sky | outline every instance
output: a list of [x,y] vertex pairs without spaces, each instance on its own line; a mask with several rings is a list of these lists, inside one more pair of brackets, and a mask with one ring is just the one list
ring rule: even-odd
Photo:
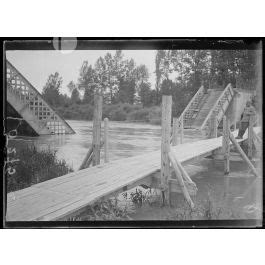
[[[100,56],[104,56],[108,52],[113,54],[116,52],[112,50],[75,50],[70,53],[65,54],[58,50],[29,50],[25,51],[21,50],[15,51],[7,51],[6,56],[7,60],[12,63],[39,92],[41,92],[50,74],[57,72],[62,76],[63,80],[62,86],[60,90],[62,94],[67,93],[69,96],[69,92],[66,85],[71,81],[77,82],[78,77],[80,68],[81,68],[83,61],[88,60],[89,64],[93,65]],[[154,89],[155,81],[155,50],[123,50],[124,58],[127,59],[133,58],[137,65],[141,64],[145,64],[149,71],[150,77],[149,81]]]

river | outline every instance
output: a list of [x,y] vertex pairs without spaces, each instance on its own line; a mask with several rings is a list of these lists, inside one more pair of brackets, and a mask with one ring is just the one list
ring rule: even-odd
[[[198,186],[198,195],[196,196],[198,200],[205,200],[207,194],[211,191],[211,195],[215,201],[227,208],[234,208],[247,218],[260,218],[262,211],[262,179],[254,180],[247,167],[241,160],[234,156],[235,161],[231,161],[231,173],[225,177],[223,173],[223,161],[219,161],[210,159],[204,159],[188,166],[188,170],[192,178]],[[161,126],[137,123],[115,122],[109,122],[109,152],[110,160],[114,160],[118,159],[142,154],[160,149],[161,139]],[[93,125],[91,121],[84,121],[70,120],[67,121],[77,134],[70,135],[49,135],[22,139],[34,142],[39,149],[50,148],[57,151],[57,157],[60,159],[65,159],[68,164],[75,170],[77,170],[91,145],[92,139],[92,127]],[[191,141],[194,137],[191,132],[185,132],[185,137],[184,141]],[[140,219],[154,219],[151,217],[142,213]]]

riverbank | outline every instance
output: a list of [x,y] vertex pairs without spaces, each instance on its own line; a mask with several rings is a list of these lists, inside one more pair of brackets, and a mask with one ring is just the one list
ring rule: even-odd
[[[157,124],[157,125],[161,124],[161,107],[157,106],[148,107],[144,107],[140,105],[131,104],[127,103],[121,103],[117,104],[107,105],[105,104],[103,105],[102,114],[103,119],[108,117],[112,121],[145,122],[152,124]],[[59,107],[55,109],[59,114],[59,115],[65,119],[72,120],[84,120],[93,121],[93,113],[94,109],[93,105],[89,104],[73,104],[67,107]]]

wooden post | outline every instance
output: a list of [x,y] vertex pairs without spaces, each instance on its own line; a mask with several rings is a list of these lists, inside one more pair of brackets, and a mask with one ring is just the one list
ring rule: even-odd
[[169,160],[168,153],[170,149],[170,144],[171,124],[172,102],[172,97],[170,96],[165,96],[165,94],[162,98],[162,130],[161,151],[161,184],[162,196],[163,204],[167,203],[168,205],[169,201],[169,193],[168,180],[170,176],[170,164]]
[[[178,167],[184,179],[190,183],[191,183],[196,186],[196,185],[189,176],[185,169],[184,168],[179,161],[175,158],[174,160]],[[171,150],[170,151],[173,155],[173,151]]]
[[108,120],[109,122],[108,118],[105,118],[104,121],[104,162],[107,163],[109,162],[109,153],[108,138]]
[[177,118],[173,118],[173,125],[172,140],[172,145],[174,146],[178,144],[178,120]]
[[93,151],[93,146],[91,146],[89,150],[86,155],[86,156],[83,161],[79,168],[79,170],[81,170],[85,168],[86,168],[86,166],[87,162],[92,155]]
[[102,110],[102,96],[101,96],[97,94],[94,97],[94,108],[93,127],[93,139],[92,143],[93,149],[93,166],[100,164],[100,148],[101,134],[101,130]]
[[229,136],[229,121],[225,115],[223,117],[223,135],[222,142],[223,146],[224,162],[224,174],[229,174],[230,168],[230,146],[229,141],[230,143]]
[[190,197],[189,193],[184,183],[181,172],[177,165],[176,160],[172,152],[170,151],[168,154],[170,160],[173,167],[175,171],[176,176],[183,194],[191,208],[194,208],[194,204]]
[[180,141],[181,145],[183,142],[184,134],[183,130],[184,126],[183,121],[184,123],[183,115],[182,115],[179,120],[180,126]]
[[250,118],[249,122],[248,135],[248,155],[249,159],[252,159],[253,155],[253,129],[254,119],[254,115],[251,115]]
[[213,113],[210,120],[210,131],[208,137],[209,138],[217,138],[217,128],[218,126],[217,121],[217,117],[215,113]]
[[260,177],[259,176],[257,171],[242,149],[236,140],[231,132],[229,130],[229,135],[230,139],[237,149],[242,157],[246,162],[256,177]]
[[234,132],[236,130],[237,116],[237,111],[238,93],[235,93],[234,97],[233,98],[233,116],[234,114],[233,119],[233,128]]

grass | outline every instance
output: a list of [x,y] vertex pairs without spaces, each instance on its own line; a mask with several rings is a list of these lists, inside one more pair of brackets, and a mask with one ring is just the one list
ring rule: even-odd
[[14,175],[7,172],[7,192],[15,191],[21,189],[25,188],[37,183],[61,176],[73,171],[71,167],[66,164],[65,160],[59,160],[56,156],[56,152],[49,149],[45,150],[39,150],[33,145],[12,143],[10,140],[9,147],[15,148],[16,152],[8,155],[8,159],[19,159],[19,161],[12,163],[12,167],[15,171]]
[[88,206],[79,214],[73,217],[68,218],[66,221],[110,221],[117,220],[115,221],[127,220],[131,220],[130,216],[129,215],[133,210],[126,204],[122,206],[118,205],[118,201],[115,197],[114,199],[110,199],[105,201],[102,201],[94,205]]
[[124,192],[122,195],[124,200],[120,201],[116,198],[113,198],[106,201],[102,201],[90,206],[86,207],[83,212],[73,217],[67,219],[67,221],[83,221],[129,220],[137,220],[137,214],[144,214],[148,220],[151,215],[153,220],[162,216],[163,216],[163,220],[175,220],[179,221],[188,220],[216,220],[239,219],[243,217],[238,213],[236,209],[224,207],[221,202],[217,202],[214,200],[210,190],[208,191],[207,196],[204,201],[198,201],[194,200],[195,206],[192,210],[181,194],[178,199],[178,206],[176,207],[162,206],[161,196],[155,191],[157,190],[147,189],[147,191],[137,188],[130,192]]

